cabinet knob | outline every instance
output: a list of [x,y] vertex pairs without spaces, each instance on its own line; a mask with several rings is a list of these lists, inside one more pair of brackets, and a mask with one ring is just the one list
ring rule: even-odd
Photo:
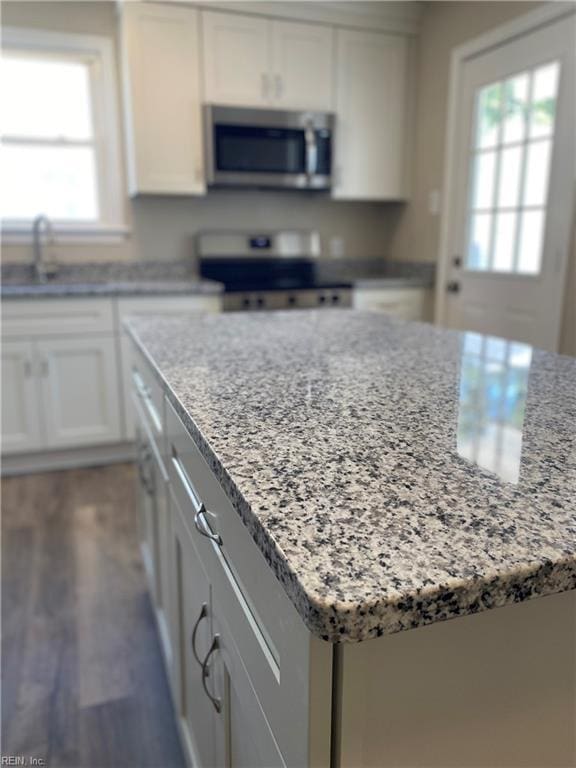
[[450,281],[446,286],[446,291],[449,293],[457,294],[460,290],[460,283],[456,281]]

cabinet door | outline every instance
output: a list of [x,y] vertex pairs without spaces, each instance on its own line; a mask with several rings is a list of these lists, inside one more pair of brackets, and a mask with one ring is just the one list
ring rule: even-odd
[[1,380],[2,384],[2,452],[5,454],[22,451],[33,451],[43,447],[43,442],[39,414],[37,381],[34,376],[34,348],[32,343],[27,341],[3,341],[1,358],[2,364]]
[[[213,636],[218,638],[218,648],[211,659],[209,692],[220,703],[220,710],[214,718],[215,730],[215,745],[216,765],[234,768],[279,768],[285,764],[259,701],[233,639],[233,634],[226,623],[220,606],[213,599],[212,610]],[[294,738],[300,738],[303,734],[295,733]]]
[[205,100],[210,103],[249,106],[268,106],[272,95],[272,83],[270,73],[270,22],[262,18],[233,14],[204,11],[202,15],[204,68],[204,92]]
[[275,106],[288,108],[327,111],[333,110],[333,29],[326,26],[278,21],[272,23],[273,78],[273,97]]
[[398,200],[406,198],[407,120],[408,93],[407,88],[409,43],[401,37],[377,33],[345,30],[337,30],[337,88],[336,99],[338,119],[336,134],[336,182],[333,192],[334,198],[349,199]]
[[[175,598],[175,611],[178,627],[179,690],[177,694],[179,722],[189,763],[195,766],[215,766],[220,765],[216,758],[215,735],[215,708],[204,690],[201,664],[207,658],[212,640],[212,634],[209,583],[191,537],[187,529],[176,501],[172,496],[172,552],[173,582]],[[212,684],[212,677],[205,683]]]
[[156,570],[159,558],[158,528],[157,519],[155,482],[156,478],[153,469],[153,458],[152,449],[144,427],[139,423],[136,429],[136,462],[138,473],[137,501],[139,524],[139,534],[141,553],[149,588],[154,604],[158,604],[160,598],[159,587],[159,575]]
[[47,446],[54,448],[117,442],[121,439],[121,427],[119,407],[119,380],[117,364],[115,338],[111,337],[84,337],[75,337],[43,340],[37,344],[41,376],[42,405],[46,431]]
[[200,78],[199,16],[197,10],[150,3],[124,3],[122,44],[129,186],[131,195],[142,193],[171,194],[201,194],[205,192],[203,157]]

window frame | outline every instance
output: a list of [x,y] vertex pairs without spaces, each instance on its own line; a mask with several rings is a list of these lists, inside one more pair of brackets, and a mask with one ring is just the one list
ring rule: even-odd
[[[97,195],[99,211],[99,219],[91,222],[54,220],[56,240],[83,242],[108,240],[117,241],[124,239],[128,232],[126,224],[124,171],[120,147],[120,131],[115,54],[112,40],[105,37],[51,32],[11,27],[2,30],[2,50],[8,52],[12,49],[20,55],[29,51],[31,55],[37,53],[40,57],[82,60],[89,63],[96,170]],[[26,242],[32,239],[32,220],[4,219],[2,223],[2,241],[7,242]]]

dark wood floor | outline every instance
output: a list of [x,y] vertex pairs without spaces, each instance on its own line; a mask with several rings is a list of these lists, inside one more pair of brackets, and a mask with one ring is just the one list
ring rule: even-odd
[[137,546],[133,466],[127,464],[108,467],[31,475],[2,479],[2,754],[42,757],[46,766],[80,768],[179,768],[184,765],[155,625]]

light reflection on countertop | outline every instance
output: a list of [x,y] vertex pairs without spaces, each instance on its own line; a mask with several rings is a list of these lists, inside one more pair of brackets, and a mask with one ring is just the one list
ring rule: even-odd
[[459,455],[473,463],[499,476],[502,480],[517,484],[519,480],[521,459],[523,430],[529,374],[532,360],[532,348],[525,344],[473,333],[467,333],[463,335],[457,434],[457,450]]

